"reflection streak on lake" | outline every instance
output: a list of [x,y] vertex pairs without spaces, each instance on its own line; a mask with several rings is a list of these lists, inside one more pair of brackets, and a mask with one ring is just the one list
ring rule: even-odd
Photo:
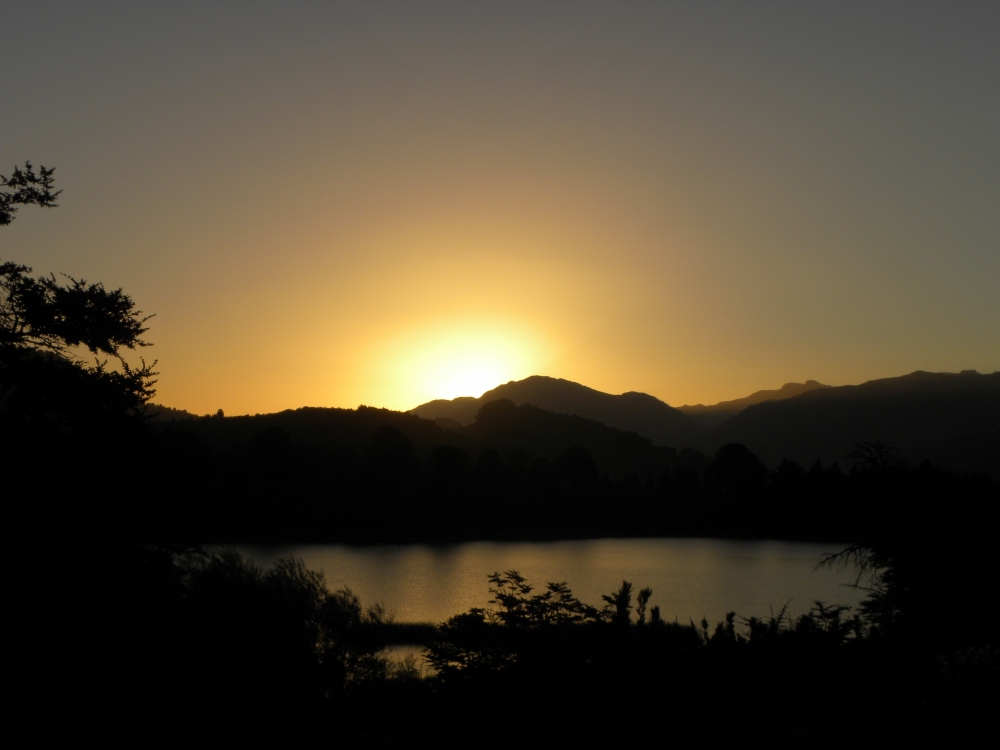
[[808,611],[816,599],[828,604],[857,605],[860,593],[844,585],[852,579],[849,571],[815,567],[825,552],[838,551],[842,546],[784,542],[701,539],[604,539],[596,540],[531,543],[476,542],[445,546],[410,545],[363,547],[324,545],[278,547],[242,546],[259,564],[268,564],[280,557],[297,556],[310,568],[323,571],[330,589],[350,587],[366,606],[380,601],[400,622],[440,622],[471,607],[489,607],[488,574],[516,568],[540,592],[546,582],[566,581],[578,599],[595,606],[602,604],[601,595],[616,590],[624,579],[633,582],[634,591],[647,586],[654,590],[650,606],[659,605],[664,619],[685,622],[707,618],[713,626],[730,610],[741,616],[767,616],[789,603],[789,612],[793,617]]

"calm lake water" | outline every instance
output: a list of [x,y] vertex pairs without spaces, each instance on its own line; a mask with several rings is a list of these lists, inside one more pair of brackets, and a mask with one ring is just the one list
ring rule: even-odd
[[540,543],[469,543],[446,546],[409,545],[362,547],[327,545],[272,547],[239,547],[262,565],[287,556],[301,557],[309,568],[322,570],[331,589],[349,587],[360,596],[363,605],[382,603],[400,622],[440,622],[471,607],[488,607],[488,574],[515,568],[540,591],[546,582],[566,582],[580,600],[598,607],[602,595],[616,590],[624,579],[633,582],[634,591],[647,586],[653,590],[650,606],[659,605],[664,619],[699,622],[705,616],[713,626],[731,610],[742,616],[766,616],[787,604],[793,617],[808,611],[815,600],[854,606],[860,599],[860,593],[844,584],[853,580],[850,571],[816,567],[825,552],[838,551],[843,545],[760,541],[739,541],[708,539],[607,539]]

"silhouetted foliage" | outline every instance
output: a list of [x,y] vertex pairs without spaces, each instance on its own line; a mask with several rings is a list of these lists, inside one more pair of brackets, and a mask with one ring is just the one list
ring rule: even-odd
[[353,732],[351,711],[367,704],[366,692],[379,685],[384,690],[396,681],[397,670],[382,654],[388,621],[380,606],[364,607],[351,590],[328,591],[321,573],[307,569],[298,558],[281,559],[265,569],[233,551],[175,553],[163,549],[156,557],[146,554],[131,559],[134,589],[115,591],[122,603],[109,612],[96,612],[104,629],[92,645],[104,647],[95,665],[103,698],[114,701],[115,712],[130,715],[129,723],[107,728],[112,738],[120,732],[153,732],[146,745],[258,746],[266,742],[284,745],[310,745],[328,731],[330,721],[348,722],[340,731]]
[[53,191],[54,183],[54,168],[46,168],[43,164],[36,175],[30,162],[26,162],[23,169],[16,166],[10,178],[0,175],[0,187],[8,189],[0,190],[0,226],[9,225],[14,219],[19,206],[34,205],[41,207],[57,207],[55,200],[62,191]]
[[[539,592],[514,569],[488,576],[491,606],[457,615],[420,638],[429,639],[427,659],[435,672],[423,677],[412,661],[396,666],[379,651],[390,631],[380,607],[365,608],[349,590],[327,591],[322,576],[289,559],[265,569],[232,552],[183,554],[146,547],[130,558],[136,587],[127,605],[107,614],[119,633],[101,653],[101,698],[157,731],[148,745],[320,745],[369,746],[453,745],[484,728],[512,695],[524,709],[534,740],[604,746],[622,735],[620,726],[601,717],[635,715],[655,717],[634,736],[643,744],[669,737],[683,745],[723,746],[755,738],[836,748],[852,740],[905,741],[972,738],[988,724],[998,693],[995,646],[926,653],[898,643],[846,607],[817,603],[809,613],[793,619],[783,609],[768,618],[742,618],[731,612],[716,626],[664,622],[655,605],[642,617],[654,593],[644,587],[635,598],[637,618],[628,617],[634,589],[628,581],[607,597],[607,617],[575,598],[566,583],[551,583]],[[559,721],[535,721],[556,704]],[[728,686],[751,686],[722,701]]]
[[[155,363],[129,361],[125,356],[149,345],[143,337],[148,319],[125,292],[69,276],[33,276],[31,267],[4,260],[0,264],[0,457],[11,487],[7,512],[11,527],[46,535],[70,551],[85,547],[118,546],[122,537],[144,540],[172,538],[173,522],[151,498],[149,476],[142,471],[150,434],[145,428],[144,407],[154,393]],[[20,204],[55,207],[51,168],[36,175],[29,164],[3,180],[4,191],[0,191],[0,225],[9,224]],[[87,599],[86,592],[75,592],[80,599]]]
[[489,617],[511,627],[547,625],[561,625],[597,620],[598,614],[596,609],[582,603],[572,595],[565,582],[547,584],[545,591],[531,595],[533,588],[516,570],[508,570],[501,574],[496,572],[489,576],[491,598],[490,603],[496,605],[496,609],[488,612]]
[[[983,593],[992,589],[992,549],[998,511],[997,486],[987,479],[956,481],[956,476],[926,463],[911,470],[891,446],[879,440],[859,445],[852,455],[855,464],[847,480],[864,487],[858,506],[868,522],[858,527],[857,541],[836,554],[829,555],[825,563],[851,565],[856,573],[856,585],[867,593],[860,611],[876,633],[909,641],[912,647],[933,649],[978,647],[994,642],[996,637],[991,598]],[[925,627],[928,611],[943,615],[934,628]]]
[[[21,432],[48,429],[108,428],[122,430],[121,419],[139,414],[154,393],[153,367],[140,358],[140,365],[129,364],[122,352],[149,346],[143,337],[148,319],[121,289],[108,290],[101,284],[65,276],[63,281],[54,275],[33,277],[29,267],[9,261],[0,263],[0,418],[8,425],[7,429]],[[0,178],[2,185],[15,190],[0,192],[0,225],[9,224],[18,205],[34,204],[52,208],[58,192],[52,192],[52,169],[42,168],[38,176],[27,163],[24,170],[16,169],[11,178]],[[96,358],[93,365],[86,365],[78,353],[85,349]],[[117,361],[117,369],[108,367],[108,357]]]
[[858,444],[847,456],[852,459],[861,471],[873,472],[881,475],[894,468],[902,465],[898,449],[894,446],[882,440],[874,440]]
[[[152,365],[131,366],[122,355],[122,350],[148,346],[141,336],[147,330],[143,324],[150,318],[137,311],[132,300],[120,290],[107,291],[103,286],[68,277],[68,283],[62,285],[55,276],[32,278],[28,267],[8,262],[0,264],[0,408],[6,416],[35,422],[74,423],[103,414],[136,414],[155,393]],[[105,358],[87,367],[74,351],[84,347],[98,357],[109,356],[119,361],[119,370],[109,369]]]
[[[656,716],[635,738],[645,743],[670,738],[686,745],[727,746],[759,737],[821,747],[838,747],[849,741],[925,740],[975,736],[990,721],[989,701],[998,697],[996,649],[965,649],[938,661],[932,653],[902,652],[850,608],[817,602],[810,612],[793,620],[784,609],[768,618],[741,618],[731,611],[713,630],[705,619],[700,627],[664,622],[655,606],[649,623],[640,615],[633,624],[627,618],[632,589],[630,582],[606,597],[608,616],[558,624],[529,616],[534,590],[515,570],[488,576],[496,610],[474,609],[446,621],[428,650],[428,660],[435,668],[452,736],[458,738],[484,724],[505,696],[516,695],[520,706],[547,706],[556,700],[561,708],[558,721],[535,726],[535,740],[575,742],[585,746],[599,746],[621,737],[620,725],[599,720],[604,716]],[[643,588],[637,599],[643,612],[653,593]],[[731,686],[748,686],[724,702],[722,691]],[[967,703],[958,704],[957,696],[966,695]]]
[[605,603],[604,614],[611,623],[618,626],[627,626],[630,622],[632,603],[632,584],[627,581],[623,581],[622,585],[616,593],[601,596]]

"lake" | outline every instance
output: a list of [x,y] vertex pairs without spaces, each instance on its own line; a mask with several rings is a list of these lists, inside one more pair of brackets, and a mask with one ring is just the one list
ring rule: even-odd
[[837,551],[845,545],[766,541],[671,539],[609,539],[531,543],[477,542],[444,546],[404,545],[353,547],[340,545],[244,546],[237,548],[265,566],[280,557],[299,556],[309,568],[323,571],[330,590],[348,587],[358,594],[364,606],[380,602],[401,622],[441,622],[472,607],[489,607],[488,574],[516,568],[540,592],[546,582],[567,582],[574,594],[585,603],[601,606],[601,595],[617,590],[623,580],[632,581],[635,592],[647,586],[653,589],[650,607],[658,605],[665,620],[686,623],[707,618],[713,627],[730,610],[743,617],[769,615],[787,605],[792,617],[808,611],[816,599],[828,604],[857,605],[862,593],[845,585],[853,580],[850,570],[815,568],[825,552]]

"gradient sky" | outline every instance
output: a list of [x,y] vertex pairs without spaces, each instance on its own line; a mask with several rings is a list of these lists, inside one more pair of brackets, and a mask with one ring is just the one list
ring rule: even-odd
[[147,335],[160,372],[156,402],[197,412],[256,413],[308,405],[410,408],[431,398],[470,395],[535,373],[567,378],[608,392],[645,391],[674,404],[711,403],[810,378],[837,385],[925,370],[1000,369],[1000,2],[618,2],[612,3],[52,2],[8,0],[0,5],[0,175],[26,160],[54,167],[63,194],[57,210],[24,209],[0,235],[0,257],[125,289],[153,318]]

